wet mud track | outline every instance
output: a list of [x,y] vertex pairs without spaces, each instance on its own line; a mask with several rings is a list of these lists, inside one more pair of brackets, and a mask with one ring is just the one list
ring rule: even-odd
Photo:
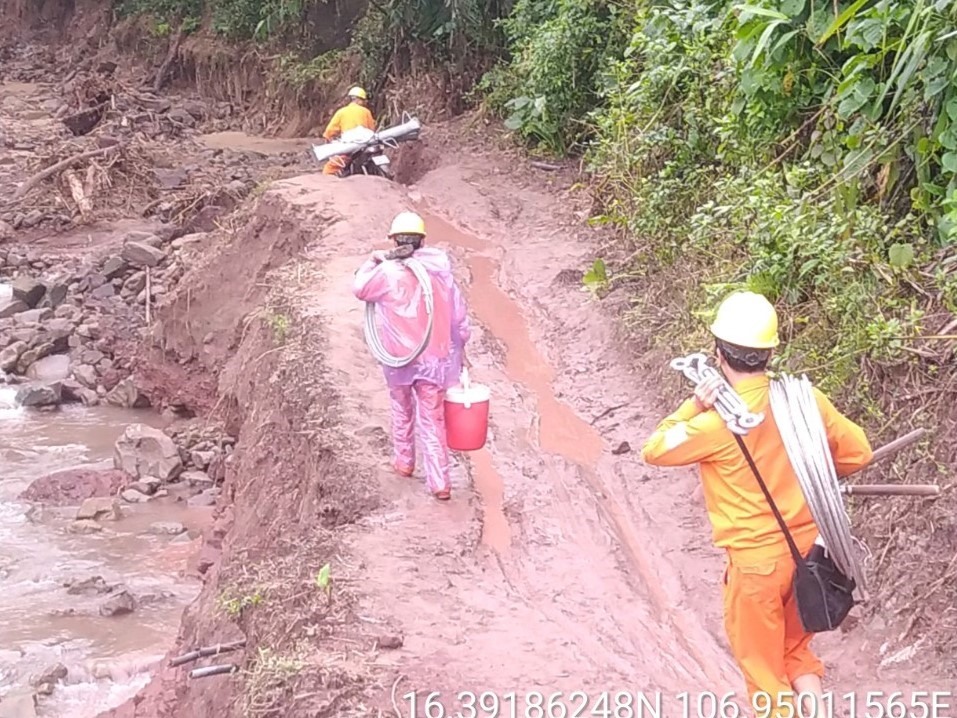
[[[661,701],[664,716],[719,709],[731,699],[747,714],[743,681],[726,648],[721,613],[722,553],[712,547],[704,509],[691,498],[698,479],[691,471],[662,471],[643,465],[636,451],[659,417],[647,378],[636,375],[612,318],[603,315],[579,283],[563,280],[590,263],[591,244],[556,194],[511,177],[504,183],[477,164],[439,165],[410,190],[361,177],[370,188],[343,189],[343,215],[351,212],[349,195],[368,192],[364,224],[387,223],[389,213],[412,206],[426,217],[430,242],[449,251],[466,292],[474,328],[469,348],[473,378],[492,387],[490,440],[482,451],[453,455],[453,495],[447,506],[431,500],[419,471],[411,480],[396,476],[390,468],[388,403],[381,374],[363,343],[360,306],[349,290],[352,272],[378,243],[326,246],[322,272],[327,278],[313,300],[327,327],[328,363],[344,394],[340,416],[364,438],[362,451],[349,459],[370,469],[386,499],[386,508],[348,528],[344,537],[361,564],[362,615],[403,638],[401,650],[380,652],[375,665],[383,671],[376,705],[384,716],[537,715],[535,704],[552,702],[559,715],[639,715],[638,703]],[[889,679],[898,689],[923,689],[920,676],[876,671],[874,660],[858,661],[853,674],[828,660],[828,687],[833,690],[877,689]],[[303,177],[282,185],[301,207],[325,192],[323,178]],[[853,643],[836,634],[820,639],[824,659]],[[635,450],[612,451],[626,440]]]

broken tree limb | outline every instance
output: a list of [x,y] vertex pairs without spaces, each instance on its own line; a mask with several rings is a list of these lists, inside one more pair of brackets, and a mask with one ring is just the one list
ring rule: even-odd
[[166,81],[169,70],[178,52],[181,41],[183,37],[183,26],[181,22],[171,40],[170,46],[166,57],[158,71],[152,86],[152,90],[154,94],[158,94],[161,90]]
[[234,664],[224,664],[222,665],[218,665],[195,669],[189,672],[189,678],[198,678],[231,673],[238,671],[238,666]]
[[940,494],[940,487],[936,485],[882,484],[860,484],[854,485],[848,484],[841,486],[841,492],[847,495],[876,496],[936,496]]
[[109,147],[86,151],[75,155],[67,159],[57,163],[35,174],[23,182],[13,195],[13,201],[21,199],[27,192],[40,182],[56,173],[69,168],[79,162],[95,157],[106,155],[125,146],[123,145],[115,145]]
[[543,170],[548,171],[557,171],[563,168],[559,165],[537,161],[529,161],[530,166],[534,168]]
[[83,222],[89,221],[93,209],[92,203],[79,178],[73,170],[66,170],[63,174],[64,179],[68,185],[74,201],[77,205],[79,211]]
[[195,650],[172,659],[169,664],[170,667],[175,667],[206,657],[234,651],[246,646],[246,639],[242,639],[233,642],[204,647]]
[[884,459],[905,447],[915,443],[926,434],[926,429],[922,428],[918,428],[901,437],[890,442],[874,451],[872,460],[868,466],[862,467],[862,469]]

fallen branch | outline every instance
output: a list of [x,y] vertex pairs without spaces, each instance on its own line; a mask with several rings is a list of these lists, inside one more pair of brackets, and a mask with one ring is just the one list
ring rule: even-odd
[[239,667],[234,664],[224,664],[222,665],[218,665],[195,669],[189,673],[189,678],[199,678],[212,676],[231,673],[238,671]]
[[170,667],[175,667],[206,657],[234,651],[246,646],[246,639],[241,639],[233,642],[200,648],[172,659],[169,664]]
[[183,35],[183,26],[182,22],[177,28],[176,32],[172,39],[167,56],[158,71],[152,86],[152,90],[154,94],[158,94],[164,85],[170,68],[177,54]]
[[851,485],[841,485],[841,492],[847,495],[878,496],[936,496],[940,494],[940,487],[936,485],[886,484],[865,484]]
[[109,147],[96,149],[83,152],[55,164],[37,173],[24,181],[14,193],[12,199],[15,201],[21,199],[31,189],[37,184],[60,171],[67,169],[78,163],[94,157],[105,155],[122,148],[124,145],[115,145]]
[[70,189],[71,194],[78,208],[83,222],[89,221],[93,209],[91,200],[87,193],[84,191],[84,187],[76,173],[72,169],[64,171],[63,176]]
[[922,428],[918,428],[899,438],[875,450],[872,459],[870,463],[856,470],[849,475],[870,467],[875,463],[883,460],[903,448],[916,442],[926,434],[926,429]]
[[547,171],[558,171],[563,168],[559,165],[552,164],[538,161],[530,161],[529,163],[531,167]]

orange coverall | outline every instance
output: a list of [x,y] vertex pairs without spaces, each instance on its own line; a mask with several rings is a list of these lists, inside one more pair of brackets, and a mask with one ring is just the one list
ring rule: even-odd
[[[642,458],[649,464],[666,467],[699,464],[704,498],[712,526],[714,543],[728,552],[723,591],[725,628],[733,655],[744,675],[750,702],[759,691],[766,694],[750,704],[760,710],[760,716],[780,715],[782,704],[791,704],[794,678],[811,673],[823,677],[823,664],[809,647],[813,635],[804,632],[791,591],[795,566],[784,535],[735,438],[714,409],[701,412],[692,397],[661,422],[642,449]],[[769,377],[763,374],[743,379],[733,387],[752,412],[764,411],[765,421],[742,438],[803,556],[807,554],[819,534],[769,408]],[[872,449],[862,429],[837,411],[827,396],[814,389],[838,475],[843,476],[871,462]]]
[[[322,135],[328,141],[332,141],[343,133],[359,126],[363,126],[373,131],[375,130],[375,122],[370,110],[366,107],[355,102],[350,103],[336,111]],[[323,168],[323,174],[330,175],[336,174],[345,167],[346,156],[341,155],[330,158]]]

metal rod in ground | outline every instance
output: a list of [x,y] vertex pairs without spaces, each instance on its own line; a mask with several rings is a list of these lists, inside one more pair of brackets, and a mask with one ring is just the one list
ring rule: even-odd
[[875,496],[936,496],[940,494],[940,489],[939,485],[876,484],[862,485],[841,485],[841,492],[848,495]]
[[879,448],[873,452],[872,464],[882,460],[893,454],[906,446],[914,443],[926,434],[926,429],[922,428],[918,428],[899,438]]
[[234,664],[224,664],[222,665],[216,665],[192,670],[189,674],[189,678],[199,678],[223,674],[233,673],[238,670],[238,666]]
[[200,648],[172,659],[169,664],[170,667],[176,667],[196,660],[203,657],[206,657],[237,650],[245,646],[247,640],[241,639],[233,642]]

